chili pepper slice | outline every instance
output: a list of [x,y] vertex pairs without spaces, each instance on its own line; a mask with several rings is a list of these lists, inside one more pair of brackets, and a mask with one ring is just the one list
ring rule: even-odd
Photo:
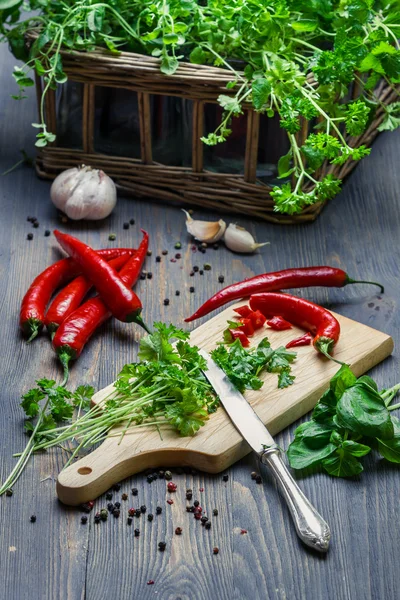
[[229,343],[233,342],[237,339],[238,339],[243,347],[247,347],[251,344],[246,334],[240,329],[242,328],[237,328],[235,329],[228,329],[226,330],[226,334],[224,336],[225,341]]
[[[94,284],[84,276],[80,275],[62,289],[51,303],[47,311],[45,318],[45,324],[52,337],[56,330],[66,317],[79,307],[83,299]],[[119,271],[128,260],[130,256],[126,254],[109,261],[110,266]]]
[[96,254],[92,248],[76,238],[68,234],[67,235],[55,229],[54,234],[61,247],[81,266],[83,272],[92,282],[104,302],[115,318],[123,322],[135,322],[148,331],[140,315],[142,308],[140,300],[134,292],[124,284],[116,270],[112,268],[109,264]]
[[[26,293],[22,301],[19,321],[21,330],[29,338],[28,343],[36,337],[43,327],[46,307],[51,297],[55,290],[82,273],[82,271],[78,264],[71,258],[63,258],[47,268],[35,278]],[[122,255],[130,256],[137,251],[133,249],[119,248],[115,249],[111,248],[96,251],[100,256],[106,260],[110,260],[118,257]]]
[[249,318],[251,319],[254,329],[257,330],[263,327],[264,323],[266,322],[266,318],[261,312],[257,310],[258,311],[253,311],[249,314]]
[[294,347],[306,346],[311,344],[312,340],[312,336],[310,332],[308,332],[302,336],[292,340],[291,341],[287,343],[285,347],[288,349]]
[[244,317],[249,317],[249,316],[252,312],[248,305],[245,305],[234,309],[233,310],[241,316]]
[[[78,358],[83,350],[85,345],[96,330],[108,319],[112,316],[111,313],[99,296],[88,300],[66,318],[57,330],[52,342],[54,348],[64,368],[64,377],[63,386],[67,382],[69,371],[69,362]],[[138,249],[133,257],[131,257],[121,270],[119,274],[125,285],[129,286],[133,286],[139,278],[147,253],[149,241],[149,235],[142,229],[143,235],[143,239]]]
[[244,298],[256,293],[265,292],[272,292],[292,288],[298,288],[314,286],[341,287],[354,283],[362,283],[376,285],[380,287],[381,294],[384,292],[384,287],[380,284],[375,282],[356,280],[350,278],[346,272],[340,269],[327,266],[316,266],[318,267],[297,268],[262,274],[235,284],[225,287],[214,295],[208,300],[192,315],[184,320],[189,322],[204,316],[231,301],[237,299]]
[[279,316],[275,316],[273,317],[267,321],[267,325],[272,329],[280,331],[290,329],[292,328],[292,324],[285,320],[283,317]]
[[271,293],[263,293],[250,296],[250,307],[254,310],[259,310],[267,317],[278,314],[292,323],[311,332],[315,335],[313,342],[315,349],[329,358],[332,358],[330,354],[338,340],[340,335],[340,325],[336,318],[328,311],[324,308],[308,300],[287,294]]
[[247,336],[252,336],[254,333],[254,328],[252,322],[250,318],[241,318],[240,321],[241,325],[237,328],[244,332]]

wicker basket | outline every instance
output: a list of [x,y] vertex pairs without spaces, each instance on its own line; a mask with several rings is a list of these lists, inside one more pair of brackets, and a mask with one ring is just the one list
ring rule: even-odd
[[[204,115],[206,106],[217,103],[219,94],[230,94],[225,85],[232,79],[229,71],[214,67],[181,63],[173,77],[160,73],[158,59],[123,51],[118,57],[100,49],[92,52],[63,51],[62,56],[64,69],[70,81],[83,84],[81,115],[82,142],[80,148],[62,147],[61,139],[39,151],[36,165],[38,174],[46,178],[53,178],[63,170],[83,163],[105,170],[125,193],[248,215],[275,223],[289,224],[313,221],[322,209],[323,203],[315,203],[296,216],[281,215],[273,210],[274,204],[269,195],[272,186],[258,178],[257,165],[260,131],[260,115],[247,106],[245,118],[244,168],[242,174],[217,172],[204,167],[204,146],[200,139],[204,132]],[[95,151],[95,93],[98,88],[120,88],[137,93],[137,111],[140,142],[138,158],[111,155]],[[191,101],[191,158],[189,166],[178,166],[162,164],[153,160],[151,121],[151,100],[154,95],[180,98]],[[48,130],[57,134],[59,119],[56,91],[46,93],[45,103],[46,119]],[[370,145],[377,134],[377,128],[384,116],[383,108],[378,108],[373,122],[361,137],[349,139],[352,145]],[[330,172],[343,179],[357,163],[349,162],[341,166],[323,165],[317,175],[319,179]],[[382,104],[389,104],[397,98],[397,94],[382,80],[376,92]],[[298,142],[302,144],[308,133],[306,121],[298,135]],[[36,83],[38,104],[42,93],[42,80],[37,76]]]

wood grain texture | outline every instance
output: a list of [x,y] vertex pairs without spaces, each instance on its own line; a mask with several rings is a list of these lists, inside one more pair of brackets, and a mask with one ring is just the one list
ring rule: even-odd
[[[169,427],[161,427],[162,437],[154,427],[143,427],[126,432],[122,440],[118,434],[124,429],[123,425],[114,428],[107,440],[91,453],[61,472],[57,482],[57,495],[63,503],[76,506],[97,497],[117,482],[145,469],[159,467],[165,464],[172,466],[191,466],[206,472],[217,473],[223,471],[248,453],[250,448],[232,423],[224,410],[220,407],[194,437],[182,437]],[[310,411],[327,388],[331,378],[338,369],[337,364],[319,355],[313,346],[297,348],[297,357],[292,367],[292,374],[296,377],[295,384],[284,390],[277,389],[277,375],[263,373],[264,386],[258,391],[246,391],[245,396],[273,436]],[[358,377],[389,356],[393,349],[393,341],[390,336],[334,313],[340,324],[341,335],[334,354],[336,359],[351,366]],[[228,308],[191,332],[190,340],[192,344],[209,351],[215,348],[222,338],[228,320],[234,319],[233,307],[243,305],[242,301]],[[295,327],[282,333],[264,327],[251,338],[251,346],[255,346],[267,335],[274,349],[300,336],[304,332]],[[93,403],[99,405],[114,394],[115,389],[112,383],[93,397]]]
[[[92,513],[86,526],[80,525],[80,511],[63,507],[56,499],[55,480],[67,457],[58,451],[36,455],[15,487],[13,498],[0,497],[0,600],[96,600],[109,597],[121,600],[317,600],[398,600],[398,570],[396,561],[400,540],[397,520],[400,483],[399,470],[373,456],[364,458],[365,472],[354,480],[335,480],[320,474],[301,479],[300,486],[332,526],[332,544],[327,558],[317,557],[300,546],[285,509],[264,469],[262,486],[249,479],[251,471],[259,468],[251,454],[227,470],[229,482],[222,482],[221,475],[173,474],[178,487],[172,507],[166,503],[165,481],[158,480],[149,485],[141,474],[128,479],[113,499],[129,492],[129,501],[123,503],[121,517],[94,526]],[[398,165],[400,132],[379,136],[369,157],[362,161],[345,185],[343,193],[328,206],[315,224],[277,227],[242,217],[239,222],[261,241],[272,242],[263,252],[252,256],[234,256],[224,248],[202,254],[192,253],[182,214],[175,208],[159,203],[120,199],[114,214],[106,222],[61,224],[49,199],[50,182],[39,181],[33,171],[23,166],[0,180],[0,314],[3,341],[0,346],[1,398],[0,473],[2,480],[16,462],[11,453],[21,450],[25,442],[19,398],[41,375],[58,379],[62,376],[45,335],[29,346],[23,343],[17,328],[19,302],[30,281],[59,255],[54,239],[43,237],[44,229],[59,226],[97,247],[110,245],[107,234],[114,230],[118,244],[138,243],[140,225],[150,231],[152,254],[145,267],[153,272],[153,280],[140,281],[137,288],[145,306],[144,317],[183,324],[183,318],[221,287],[217,275],[224,274],[226,284],[264,271],[299,266],[329,264],[346,269],[353,278],[382,280],[386,293],[379,298],[372,287],[354,286],[339,290],[309,289],[301,294],[339,313],[394,336],[395,354],[370,372],[381,388],[399,380],[400,317],[398,312],[400,291],[398,268],[400,260],[398,195],[400,176]],[[140,331],[110,321],[94,336],[71,373],[71,390],[83,382],[102,389],[125,363],[135,359]],[[0,49],[0,173],[20,160],[19,148],[33,155],[35,131],[29,125],[37,120],[33,90],[25,101],[16,103],[8,96],[16,90],[11,74],[15,62],[4,45]],[[208,513],[218,507],[219,516],[212,519],[212,530],[206,531],[183,509],[185,487],[191,487]],[[142,533],[136,539],[126,524],[127,507],[144,503],[153,511],[159,502],[164,512],[151,523],[141,517],[136,523]],[[193,279],[188,274],[193,264],[211,263],[213,270]],[[293,436],[294,425],[277,435],[277,442],[285,449]],[[169,263],[175,241],[183,242],[181,262]],[[25,220],[29,214],[38,217],[41,226],[35,231]],[[218,212],[197,212],[197,218],[219,219]],[[165,247],[171,253],[158,264],[154,259]],[[121,224],[132,217],[137,224],[125,232]],[[158,553],[157,542],[166,540],[167,551]],[[96,502],[95,511],[107,504],[104,497]],[[176,526],[184,528],[181,538],[173,534]],[[129,490],[135,485],[140,493],[134,499]],[[35,525],[28,521],[32,512],[38,516]],[[31,243],[24,238],[31,230],[35,235]],[[221,549],[217,556],[211,555],[214,544]],[[171,299],[169,307],[161,304],[165,296]],[[189,285],[195,285],[195,294],[189,294]],[[155,585],[145,585],[152,578]]]

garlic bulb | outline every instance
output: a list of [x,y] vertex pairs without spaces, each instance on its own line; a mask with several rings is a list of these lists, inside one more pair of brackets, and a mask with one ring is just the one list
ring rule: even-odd
[[99,220],[108,216],[114,208],[117,202],[115,183],[101,170],[93,169],[90,167],[83,165],[80,167],[68,169],[57,176],[52,185],[50,191],[51,199],[55,206],[62,211],[70,218],[74,220],[88,219],[89,220]]
[[235,224],[230,224],[225,232],[224,239],[225,244],[231,251],[242,253],[252,253],[258,248],[268,244],[271,242],[260,243],[256,243],[252,235],[245,229]]
[[217,222],[210,222],[192,219],[191,215],[186,210],[182,209],[187,218],[186,223],[187,231],[199,241],[210,243],[216,242],[222,238],[226,228],[226,224],[222,219]]

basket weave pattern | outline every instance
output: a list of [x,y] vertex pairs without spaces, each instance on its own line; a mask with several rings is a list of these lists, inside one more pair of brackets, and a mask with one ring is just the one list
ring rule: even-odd
[[[57,147],[57,141],[38,151],[37,168],[39,175],[51,179],[64,170],[83,163],[106,171],[124,192],[140,196],[244,214],[272,222],[289,224],[313,221],[322,210],[323,204],[317,203],[308,207],[298,215],[281,215],[273,210],[274,204],[269,195],[271,187],[257,179],[257,159],[260,115],[251,109],[250,105],[244,107],[247,117],[244,170],[242,175],[211,172],[203,167],[203,143],[200,139],[204,132],[204,104],[217,102],[218,95],[231,93],[225,86],[233,77],[228,70],[214,67],[181,63],[175,75],[167,76],[160,72],[158,59],[138,54],[123,52],[116,57],[100,49],[92,52],[62,51],[63,66],[69,80],[83,84],[82,150]],[[128,158],[97,153],[94,148],[95,92],[96,86],[126,89],[137,93],[140,131],[140,159]],[[152,161],[152,150],[150,98],[152,94],[178,97],[193,101],[192,134],[192,156],[191,167],[169,166]],[[378,133],[377,128],[384,118],[384,110],[380,107],[376,112],[373,122],[363,134],[356,138],[346,137],[351,145],[370,145]],[[56,93],[50,89],[45,98],[46,122],[49,131],[57,133]],[[317,173],[318,180],[330,172],[342,179],[358,164],[351,161],[341,166],[324,164]],[[397,99],[397,93],[382,80],[375,94],[385,106]],[[302,144],[309,133],[305,120],[302,129],[297,135],[298,143]],[[36,76],[37,99],[40,103],[43,86],[41,78]]]

